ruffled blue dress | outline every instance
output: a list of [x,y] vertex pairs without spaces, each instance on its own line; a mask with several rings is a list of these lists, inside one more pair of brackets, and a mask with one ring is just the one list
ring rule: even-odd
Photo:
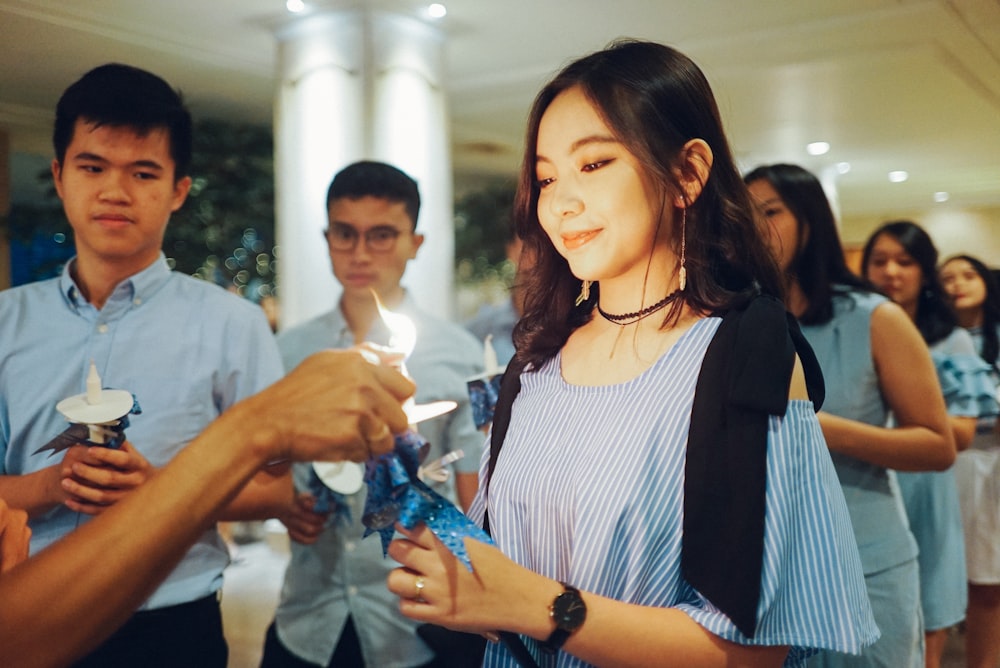
[[[965,543],[954,468],[939,472],[897,472],[897,477],[912,532],[918,543],[922,609],[925,629],[931,631],[951,627],[964,619],[967,602]],[[948,336],[931,347],[931,355],[936,367],[949,415],[976,418],[994,416],[997,412],[994,383],[990,375],[991,369],[977,354],[973,340],[965,330],[956,327]]]

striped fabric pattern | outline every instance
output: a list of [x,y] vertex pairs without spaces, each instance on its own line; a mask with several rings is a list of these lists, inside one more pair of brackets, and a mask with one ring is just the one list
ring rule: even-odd
[[[680,567],[684,458],[693,392],[704,353],[721,320],[707,317],[697,323],[642,375],[619,385],[573,386],[562,381],[558,355],[537,372],[524,373],[505,443],[489,489],[490,523],[495,541],[510,558],[530,569],[600,595],[637,604],[681,609],[710,632],[737,643],[792,646],[786,666],[797,666],[819,646],[854,653],[876,637],[851,526],[840,487],[810,402],[793,401],[785,418],[771,417],[769,439],[765,562],[757,634],[749,640],[681,578]],[[587,666],[564,652],[553,658],[540,653],[534,640],[525,639],[542,666]],[[488,667],[517,666],[502,646],[490,645],[485,663]],[[481,523],[486,500],[482,492],[469,512]]]

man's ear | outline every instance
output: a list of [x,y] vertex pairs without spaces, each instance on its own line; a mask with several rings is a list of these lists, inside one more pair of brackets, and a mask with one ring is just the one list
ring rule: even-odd
[[192,179],[190,176],[186,176],[176,182],[174,186],[174,190],[173,199],[171,207],[171,212],[176,212],[184,203],[192,185]]
[[62,167],[59,162],[58,159],[54,158],[51,164],[51,171],[52,173],[54,186],[60,199],[63,199],[61,177]]
[[714,158],[712,150],[704,140],[697,138],[688,141],[681,150],[681,168],[679,176],[679,182],[683,192],[678,196],[677,207],[685,208],[693,204],[700,195],[709,177]]
[[422,234],[414,233],[412,236],[412,251],[409,259],[415,259],[416,256],[419,249],[422,245],[426,237]]

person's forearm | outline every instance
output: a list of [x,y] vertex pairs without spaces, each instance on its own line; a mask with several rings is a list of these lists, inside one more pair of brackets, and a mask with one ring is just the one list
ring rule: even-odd
[[[172,463],[120,503],[0,579],[0,641],[6,666],[62,664],[95,646],[120,625],[155,588],[244,483],[252,477],[266,459],[252,449],[239,449],[251,434],[240,435],[244,424],[237,405],[176,456]],[[31,625],[31,633],[25,633],[24,625]]]
[[950,431],[944,434],[922,426],[902,426],[894,428],[879,427],[834,415],[821,411],[818,415],[824,436],[831,451],[850,456],[875,465],[905,471],[931,471],[947,469],[954,461],[955,450]]
[[324,351],[310,357],[284,379],[227,410],[156,475],[99,516],[0,577],[0,662],[4,665],[65,665],[99,644],[117,628],[169,573],[193,542],[218,518],[219,513],[265,463],[284,460],[353,459],[384,453],[392,449],[392,434],[406,429],[407,419],[400,403],[414,392],[413,384],[391,369],[370,364],[356,353]]
[[293,503],[295,492],[290,469],[287,465],[283,465],[280,470],[263,470],[256,474],[253,478],[226,507],[222,509],[218,517],[219,521],[247,521],[271,519],[277,517]]
[[[388,555],[402,565],[388,575],[386,587],[399,597],[399,612],[419,622],[430,622],[473,633],[508,631],[545,641],[555,629],[549,606],[563,590],[563,584],[515,563],[494,546],[467,537],[464,542],[475,571],[467,571],[424,524],[411,531],[400,525],[395,526],[404,537],[391,542]],[[584,623],[568,638],[563,649],[589,664],[604,666],[641,667],[664,664],[664,657],[669,657],[669,664],[688,667],[742,666],[746,668],[778,668],[789,650],[786,646],[746,646],[720,639],[680,609],[637,605],[582,591],[586,612]],[[415,589],[418,581],[423,581],[423,588]]]
[[457,473],[455,482],[457,499],[463,512],[467,512],[470,507],[478,489],[478,474],[470,473]]
[[[679,609],[642,607],[584,593],[583,597],[587,607],[587,621],[564,645],[565,650],[593,665],[643,668],[647,666],[664,665],[665,657],[669,656],[669,664],[688,668],[738,666],[749,668],[780,668],[789,650],[784,646],[748,646],[729,642],[708,631]],[[544,620],[542,630],[543,639],[555,627],[550,620]]]
[[32,473],[21,475],[0,475],[0,498],[4,499],[10,507],[22,509],[32,518],[44,514],[64,501],[66,497],[59,485],[60,478],[58,460],[54,460],[53,465]]
[[977,423],[977,419],[972,417],[949,416],[949,421],[958,452],[963,451],[969,448],[975,436]]

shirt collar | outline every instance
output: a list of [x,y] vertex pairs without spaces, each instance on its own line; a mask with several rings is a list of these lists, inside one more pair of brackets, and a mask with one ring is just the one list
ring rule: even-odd
[[[164,254],[160,252],[159,257],[148,267],[120,282],[113,291],[109,302],[127,299],[138,305],[149,298],[165,284],[171,275],[171,271]],[[60,291],[71,308],[78,308],[84,306],[87,302],[71,274],[71,269],[76,260],[75,256],[66,263],[59,278]]]

